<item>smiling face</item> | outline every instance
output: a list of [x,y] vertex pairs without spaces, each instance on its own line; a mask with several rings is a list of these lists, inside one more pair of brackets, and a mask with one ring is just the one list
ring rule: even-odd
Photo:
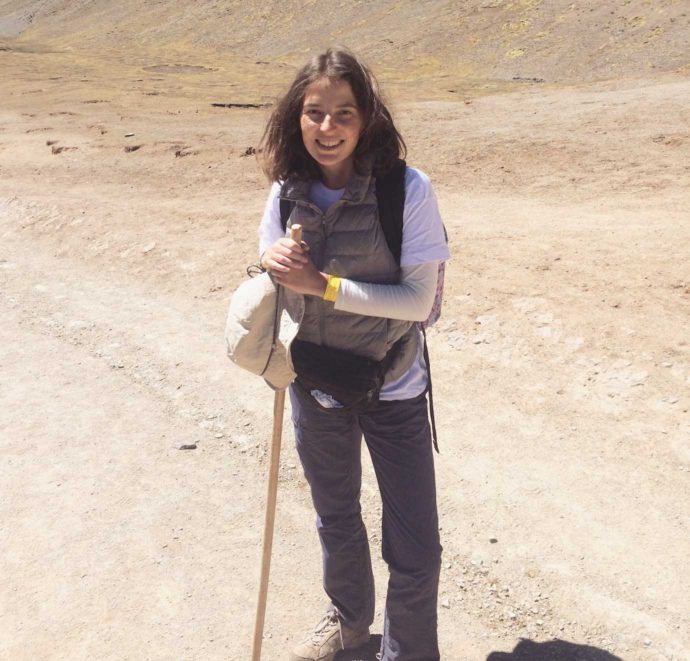
[[320,167],[325,185],[331,188],[340,188],[345,186],[354,169],[355,151],[363,126],[363,120],[350,84],[346,81],[321,78],[308,86],[305,92],[300,123],[303,142],[307,151]]

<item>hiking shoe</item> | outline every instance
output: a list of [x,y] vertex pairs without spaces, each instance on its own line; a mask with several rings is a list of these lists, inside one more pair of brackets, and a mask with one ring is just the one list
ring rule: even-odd
[[357,648],[369,642],[370,634],[368,628],[362,631],[356,631],[348,627],[340,621],[338,614],[335,610],[331,610],[323,618],[308,637],[293,649],[290,661],[332,661],[336,654],[341,650]]

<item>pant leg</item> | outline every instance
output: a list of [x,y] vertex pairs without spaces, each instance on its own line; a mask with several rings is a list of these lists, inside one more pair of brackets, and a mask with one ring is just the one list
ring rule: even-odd
[[382,498],[382,536],[383,556],[389,567],[389,580],[381,655],[383,661],[436,661],[440,658],[437,637],[437,601],[442,548],[439,538],[433,455],[425,394],[409,400],[381,402],[375,410],[360,415],[360,422],[372,459]]
[[323,556],[323,582],[325,591],[347,625],[357,631],[370,627],[374,616],[374,584],[367,533],[361,515],[360,499],[361,479],[361,432],[355,415],[336,409],[324,409],[298,386],[292,385],[290,392],[297,447],[317,515],[317,528],[321,543]]

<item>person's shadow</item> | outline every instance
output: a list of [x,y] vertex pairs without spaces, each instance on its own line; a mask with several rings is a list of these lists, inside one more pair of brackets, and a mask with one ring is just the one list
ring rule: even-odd
[[560,640],[554,640],[540,643],[526,639],[522,639],[512,652],[491,652],[485,661],[623,661],[622,659],[602,649],[586,645],[582,645]]
[[[582,645],[560,640],[554,640],[541,643],[526,639],[522,639],[512,652],[491,652],[485,661],[622,661],[624,660],[604,650],[592,646]],[[372,635],[370,641],[366,646],[353,650],[342,651],[335,655],[334,661],[376,661],[376,656],[381,646],[381,635]]]

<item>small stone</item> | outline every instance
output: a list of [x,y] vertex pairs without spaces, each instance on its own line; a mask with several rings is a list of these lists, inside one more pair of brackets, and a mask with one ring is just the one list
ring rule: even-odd
[[450,609],[450,602],[448,599],[444,599],[443,601],[442,599],[441,605],[443,608]]
[[156,242],[155,241],[148,244],[142,248],[142,254],[146,254],[152,251],[156,246]]
[[124,137],[128,138],[130,137],[134,137],[135,134],[133,133],[126,133]]
[[498,539],[493,537],[489,539],[489,542],[492,544],[496,544],[498,541]]
[[192,443],[188,444],[183,444],[178,448],[181,450],[193,450],[197,449],[197,444],[195,443]]
[[647,647],[651,646],[652,641],[650,639],[646,638],[645,638],[643,642],[643,644]]

